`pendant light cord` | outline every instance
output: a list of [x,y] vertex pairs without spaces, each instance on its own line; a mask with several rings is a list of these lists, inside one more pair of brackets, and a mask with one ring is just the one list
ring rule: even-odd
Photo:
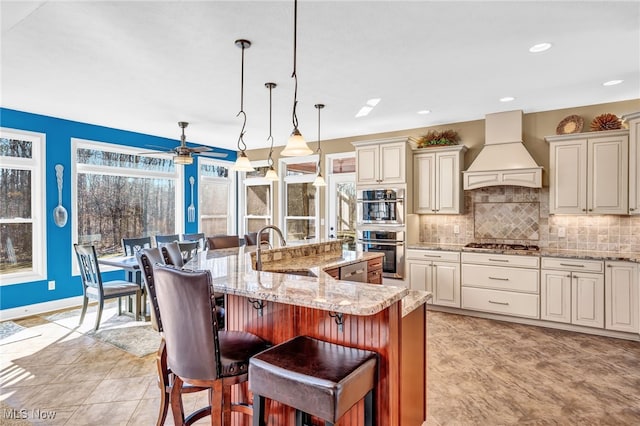
[[268,164],[271,168],[273,164],[273,157],[272,159],[273,150],[273,146],[274,140],[272,136],[272,90],[274,86],[275,88],[275,83],[267,83],[267,87],[269,88],[269,135],[267,140],[270,141],[270,149],[268,157]]
[[318,112],[318,146],[316,152],[318,155],[318,162],[317,166],[319,174],[321,175],[321,161],[322,157],[321,144],[320,130],[321,126],[321,110],[326,105],[322,104],[316,104],[315,107],[317,108]]
[[292,78],[294,78],[294,99],[292,115],[292,120],[294,129],[298,129],[298,120],[296,112],[297,102],[297,98],[298,82],[296,70],[297,54],[297,0],[294,0],[294,28],[293,63],[293,67]]
[[245,129],[247,120],[246,114],[243,109],[244,79],[244,61],[245,43],[241,42],[242,55],[241,66],[241,95],[240,110],[236,117],[243,115],[243,124],[240,133],[237,145],[239,150],[243,152],[247,149],[246,143],[244,142],[243,137],[245,133]]

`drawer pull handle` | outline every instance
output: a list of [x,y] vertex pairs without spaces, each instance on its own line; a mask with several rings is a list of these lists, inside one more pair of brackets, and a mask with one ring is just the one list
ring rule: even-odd
[[494,277],[490,276],[488,278],[492,280],[509,281],[509,278]]
[[581,268],[585,267],[585,265],[579,264],[572,264],[564,263],[560,263],[561,266],[574,267],[581,267]]
[[509,260],[507,259],[496,259],[491,258],[487,259],[490,261],[501,262],[507,262],[508,264]]
[[507,302],[500,302],[489,300],[489,303],[494,304],[503,305],[508,306],[510,304]]
[[423,257],[441,258],[443,256],[439,255],[434,255],[424,254]]
[[352,277],[350,276],[361,274],[365,272],[365,270],[364,269],[360,269],[355,271],[354,271],[350,273],[345,274],[345,278]]

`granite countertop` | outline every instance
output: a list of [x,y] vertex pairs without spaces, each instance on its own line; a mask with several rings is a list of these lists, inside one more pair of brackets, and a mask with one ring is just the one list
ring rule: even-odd
[[640,253],[626,252],[609,252],[586,250],[567,250],[543,248],[538,251],[510,250],[496,249],[485,249],[467,248],[461,245],[439,245],[431,243],[415,243],[407,245],[407,249],[435,250],[469,252],[488,253],[550,257],[558,257],[578,259],[597,260],[630,261],[629,262],[640,263]]
[[[347,314],[366,316],[376,314],[402,299],[409,294],[409,290],[403,287],[371,284],[336,280],[320,270],[366,260],[371,257],[365,252],[343,252],[342,257],[330,256],[318,256],[315,261],[308,259],[303,261],[299,258],[293,263],[289,263],[281,272],[257,271],[253,269],[250,253],[255,251],[255,247],[244,247],[209,251],[200,253],[184,266],[187,268],[212,271],[214,291],[238,295],[250,298],[300,306]],[[414,295],[408,302],[416,308],[420,299],[419,295]],[[318,276],[304,276],[297,273],[309,270]],[[268,265],[273,270],[278,262],[273,262]],[[286,268],[296,274],[284,273]]]
[[412,312],[420,306],[428,302],[432,297],[432,292],[413,290],[409,290],[409,292],[402,300],[402,315],[403,317],[407,315]]

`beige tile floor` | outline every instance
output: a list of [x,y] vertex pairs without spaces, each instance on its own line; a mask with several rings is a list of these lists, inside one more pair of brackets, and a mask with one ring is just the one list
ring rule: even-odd
[[[498,425],[515,424],[548,425],[640,425],[640,343],[545,329],[429,311],[428,418],[425,425]],[[141,358],[38,317],[15,321],[40,333],[38,337],[0,346],[0,425],[154,425],[159,403],[159,391],[156,384],[154,354]],[[185,410],[206,404],[206,393],[185,395]],[[7,419],[10,409],[25,409],[28,416],[25,420]],[[56,412],[54,420],[35,419],[33,409]],[[198,424],[208,424],[208,418]],[[169,415],[167,425],[173,424]]]

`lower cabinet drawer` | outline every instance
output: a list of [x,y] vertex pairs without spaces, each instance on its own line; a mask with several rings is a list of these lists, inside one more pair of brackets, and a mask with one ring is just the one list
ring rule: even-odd
[[536,293],[539,293],[539,271],[536,269],[512,268],[480,265],[462,264],[462,285],[467,286],[489,288],[501,290]]
[[531,294],[467,287],[462,287],[462,308],[466,309],[517,316],[531,318],[539,318],[539,296]]

